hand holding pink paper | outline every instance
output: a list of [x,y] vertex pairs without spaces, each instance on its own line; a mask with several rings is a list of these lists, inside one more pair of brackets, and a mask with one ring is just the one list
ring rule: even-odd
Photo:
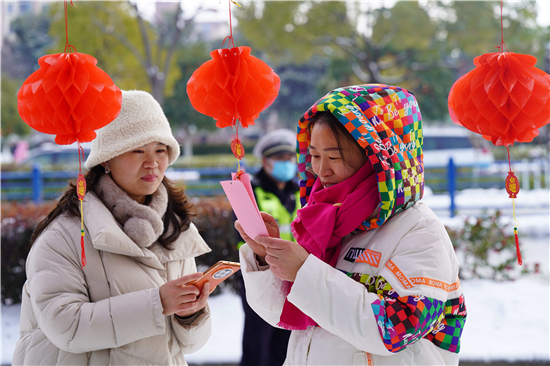
[[[248,236],[251,238],[258,236],[269,236],[267,229],[258,209],[248,174],[242,174],[239,179],[220,182],[229,201],[242,227]],[[235,178],[235,173],[232,173],[232,177]]]

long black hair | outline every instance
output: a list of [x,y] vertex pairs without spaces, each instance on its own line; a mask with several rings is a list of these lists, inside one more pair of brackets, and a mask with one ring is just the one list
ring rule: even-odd
[[[183,189],[178,187],[170,180],[164,176],[162,183],[166,188],[168,196],[168,203],[166,212],[164,218],[164,228],[163,232],[157,241],[166,249],[173,249],[171,244],[176,241],[181,233],[188,229],[191,223],[191,218],[196,215],[193,211],[193,206],[189,201]],[[55,207],[36,227],[31,238],[31,246],[40,235],[56,218],[62,214],[70,216],[80,217],[79,202],[77,194],[75,181],[70,181],[69,186],[57,203]],[[93,191],[98,182],[100,177],[105,174],[104,169],[101,165],[97,165],[84,175],[86,182],[86,192]]]

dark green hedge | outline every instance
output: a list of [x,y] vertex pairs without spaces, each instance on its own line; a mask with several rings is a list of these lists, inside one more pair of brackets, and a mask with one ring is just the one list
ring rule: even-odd
[[[47,202],[40,205],[3,202],[1,210],[2,223],[1,234],[1,300],[3,304],[21,303],[21,289],[26,279],[25,266],[26,258],[30,249],[30,238],[37,223],[44,218],[53,206],[53,202]],[[196,259],[199,270],[205,270],[219,260],[238,261],[238,252],[236,248],[237,241],[235,231],[233,227],[234,219],[230,205],[225,197],[192,198],[198,216],[192,219],[200,233],[213,251]],[[238,288],[237,276],[233,276],[223,284],[235,292]],[[217,289],[213,296],[221,291]]]

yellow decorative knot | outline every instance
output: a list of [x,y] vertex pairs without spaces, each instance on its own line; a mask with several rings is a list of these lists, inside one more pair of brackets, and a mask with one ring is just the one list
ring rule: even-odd
[[517,192],[517,183],[516,179],[512,178],[510,180],[509,189],[513,192]]
[[78,194],[81,195],[85,195],[85,186],[83,181],[79,181],[78,184]]

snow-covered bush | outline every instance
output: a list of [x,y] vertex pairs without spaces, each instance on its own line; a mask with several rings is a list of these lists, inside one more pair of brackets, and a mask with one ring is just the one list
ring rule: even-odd
[[[481,278],[499,281],[513,280],[523,273],[530,272],[525,267],[517,270],[516,260],[517,262],[515,239],[513,234],[509,234],[512,225],[509,220],[503,220],[499,209],[493,213],[483,210],[479,216],[466,218],[462,227],[458,229],[447,228],[460,264],[459,278],[464,279]],[[521,239],[519,242],[521,247]]]

